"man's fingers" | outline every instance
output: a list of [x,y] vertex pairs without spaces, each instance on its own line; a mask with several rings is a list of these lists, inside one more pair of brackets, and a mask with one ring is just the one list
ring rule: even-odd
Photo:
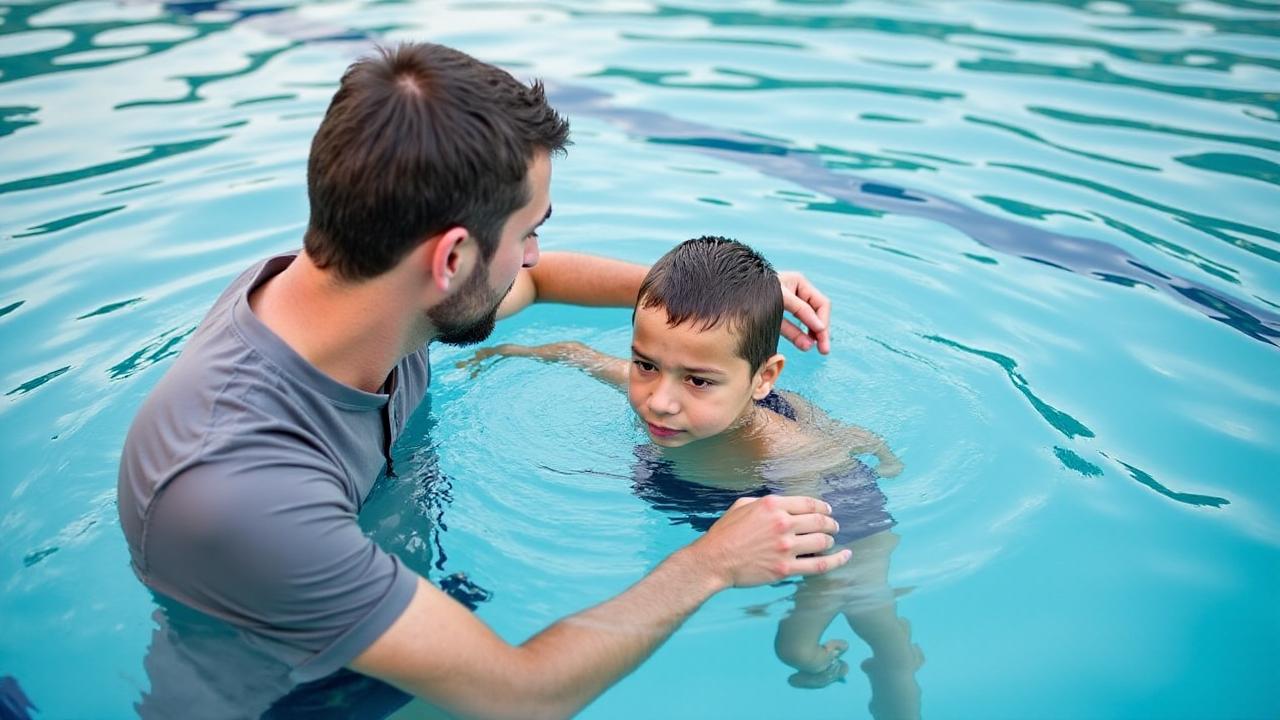
[[815,292],[820,300],[817,311],[821,324],[821,329],[816,333],[817,337],[819,352],[825,354],[830,353],[830,321],[831,301],[826,296],[815,290]]
[[839,530],[838,522],[828,515],[814,513],[796,516],[793,520],[793,532],[797,535],[801,535],[813,533],[822,533],[834,536]]
[[834,539],[831,535],[824,533],[811,533],[809,534],[799,535],[792,546],[791,552],[798,556],[815,554],[824,552],[834,546]]
[[813,345],[813,339],[802,329],[790,321],[783,319],[781,327],[781,333],[785,338],[802,351],[808,351]]
[[818,348],[820,354],[830,354],[830,333],[827,329],[817,333],[816,341]]
[[805,576],[825,573],[844,565],[848,562],[852,554],[850,550],[846,549],[838,553],[813,557],[797,558],[791,565],[792,574]]
[[816,344],[820,353],[826,354],[830,352],[830,323],[831,301],[802,274],[797,272],[788,271],[778,274],[783,290],[784,308],[795,317],[805,328],[783,321],[782,332],[786,338],[802,350],[808,350]]
[[[781,326],[781,331],[784,337],[801,350],[807,350],[813,347],[815,343],[821,353],[826,354],[830,352],[830,332],[824,323],[821,330],[815,330],[812,325],[808,331],[788,320],[784,319]],[[829,310],[824,308],[825,313],[829,316]]]
[[817,316],[818,321],[816,325],[806,322],[809,327],[809,336],[817,342],[819,353],[828,354],[830,350],[830,318],[831,302],[827,297],[815,288],[810,287],[808,295],[804,298]]
[[[822,321],[818,312],[811,304],[810,300],[807,296],[802,296],[799,292],[788,296],[784,296],[784,308],[811,330],[825,329],[825,325]],[[821,297],[821,294],[816,291],[812,291]]]
[[[793,313],[804,322],[808,329],[808,336],[816,342],[820,353],[827,354],[830,350],[830,320],[831,302],[825,295],[806,281],[799,282],[796,289],[796,295],[812,312],[807,312],[802,309],[800,313]],[[811,321],[807,315],[813,315],[817,320]]]
[[793,515],[819,514],[829,516],[832,511],[830,505],[821,500],[806,496],[775,496],[769,496],[775,506]]

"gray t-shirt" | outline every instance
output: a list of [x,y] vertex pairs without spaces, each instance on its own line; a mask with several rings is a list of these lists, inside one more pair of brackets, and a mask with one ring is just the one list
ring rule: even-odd
[[208,715],[258,716],[298,684],[327,680],[375,641],[406,608],[414,592],[416,575],[366,537],[356,518],[409,415],[424,398],[430,377],[426,347],[404,358],[393,371],[382,394],[367,393],[344,385],[318,371],[257,319],[248,303],[248,292],[286,267],[295,255],[271,257],[238,277],[216,302],[136,416],[125,443],[118,482],[119,511],[135,574],[158,595],[157,629],[147,662],[152,688],[138,708],[145,715],[161,716],[181,708],[183,717],[193,717],[194,702]]

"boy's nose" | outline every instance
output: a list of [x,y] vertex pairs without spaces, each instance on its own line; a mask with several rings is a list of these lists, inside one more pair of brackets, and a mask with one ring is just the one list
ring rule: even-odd
[[669,390],[666,382],[660,382],[659,385],[649,397],[647,405],[651,411],[657,414],[666,415],[673,415],[679,413],[679,405],[674,396]]

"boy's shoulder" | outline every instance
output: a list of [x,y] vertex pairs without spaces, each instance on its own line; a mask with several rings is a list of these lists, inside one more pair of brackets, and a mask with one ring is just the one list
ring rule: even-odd
[[823,445],[822,439],[828,435],[823,430],[830,418],[803,396],[785,389],[776,389],[755,403],[790,421],[773,425],[767,454],[775,460],[800,452],[813,452],[814,448]]
[[[809,426],[820,420],[827,418],[826,414],[807,399],[794,391],[775,389],[761,402],[768,408],[804,426]],[[781,410],[775,409],[774,404],[781,406]]]

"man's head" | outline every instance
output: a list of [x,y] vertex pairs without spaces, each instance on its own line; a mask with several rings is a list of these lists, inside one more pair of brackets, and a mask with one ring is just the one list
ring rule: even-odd
[[703,237],[681,243],[654,264],[640,287],[633,319],[633,362],[629,375],[629,398],[635,412],[647,422],[651,437],[660,445],[677,446],[718,434],[734,426],[752,410],[754,400],[767,397],[785,362],[777,350],[783,307],[781,287],[771,264],[743,243],[719,237]]
[[[488,335],[497,305],[514,279],[520,265],[537,261],[535,226],[549,214],[549,156],[563,151],[568,142],[568,123],[548,105],[541,84],[524,85],[504,71],[451,48],[430,44],[404,44],[358,61],[347,70],[313,141],[308,167],[308,192],[312,209],[304,246],[311,260],[343,282],[360,282],[386,274],[429,241],[438,241],[446,257],[440,268],[429,258],[424,259],[427,273],[440,269],[458,280],[425,312],[443,341],[475,342]],[[537,217],[527,226],[524,214]]]

